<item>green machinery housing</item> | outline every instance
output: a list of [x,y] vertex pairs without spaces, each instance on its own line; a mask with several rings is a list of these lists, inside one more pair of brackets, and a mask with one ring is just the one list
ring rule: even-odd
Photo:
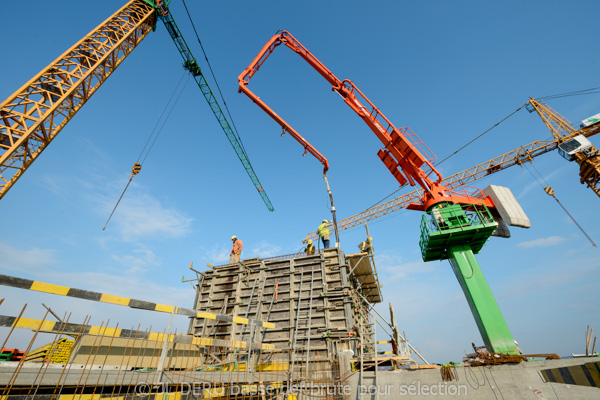
[[504,354],[519,354],[519,351],[478,263],[474,255],[480,252],[485,243],[496,229],[498,225],[488,208],[484,204],[465,205],[446,203],[438,203],[423,214],[420,229],[420,247],[423,260],[430,261],[448,259],[461,286],[484,342],[490,352]]

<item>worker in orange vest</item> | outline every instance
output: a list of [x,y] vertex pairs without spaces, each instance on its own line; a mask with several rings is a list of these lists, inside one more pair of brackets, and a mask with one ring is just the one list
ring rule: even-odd
[[240,259],[241,253],[243,246],[243,242],[234,235],[231,239],[233,243],[232,249],[230,253],[230,257],[229,264],[231,264],[238,263]]

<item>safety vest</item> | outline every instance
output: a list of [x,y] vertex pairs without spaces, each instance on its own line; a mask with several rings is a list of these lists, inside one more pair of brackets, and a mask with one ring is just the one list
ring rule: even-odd
[[312,244],[308,244],[305,249],[305,251],[307,255],[311,255],[315,254],[315,246]]
[[236,239],[233,244],[232,250],[231,253],[234,254],[240,254],[242,250],[243,246],[243,242],[239,239]]
[[364,241],[360,243],[358,247],[363,252],[367,252],[369,250],[370,246],[371,245],[367,242],[369,241]]
[[329,229],[327,223],[322,223],[318,228],[318,235],[326,240],[329,238]]

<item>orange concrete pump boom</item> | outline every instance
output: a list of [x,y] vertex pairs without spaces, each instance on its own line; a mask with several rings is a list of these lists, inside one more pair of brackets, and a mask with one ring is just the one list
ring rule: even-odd
[[329,164],[326,158],[284,120],[251,91],[247,87],[249,79],[257,72],[260,67],[274,50],[278,46],[282,43],[297,51],[293,44],[289,44],[286,38],[288,36],[294,40],[294,44],[298,44],[310,57],[305,56],[299,52],[307,61],[331,83],[331,79],[324,75],[321,71],[327,71],[332,79],[337,79],[332,73],[315,58],[287,32],[283,31],[281,34],[277,34],[265,45],[257,56],[238,78],[239,86],[238,92],[243,92],[255,103],[283,127],[283,133],[287,132],[303,146],[306,152],[310,153],[322,163],[324,167],[324,172],[328,172]]
[[401,186],[408,184],[421,187],[424,192],[420,202],[411,204],[406,208],[421,210],[425,210],[434,204],[444,201],[462,204],[472,204],[485,203],[489,206],[493,206],[492,200],[476,198],[465,190],[450,189],[442,185],[442,176],[432,164],[435,157],[423,142],[408,128],[396,128],[350,80],[340,80],[297,40],[288,31],[282,31],[271,38],[248,67],[238,77],[239,91],[244,93],[277,122],[282,126],[284,132],[290,133],[302,146],[322,163],[326,172],[329,166],[327,159],[247,87],[250,79],[259,69],[278,45],[284,44],[298,54],[332,85],[332,90],[338,93],[344,100],[363,120],[382,142],[384,146],[377,154]]

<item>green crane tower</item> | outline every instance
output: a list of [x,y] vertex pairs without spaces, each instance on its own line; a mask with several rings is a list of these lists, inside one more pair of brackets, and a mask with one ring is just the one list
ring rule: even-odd
[[518,354],[520,353],[480,267],[474,255],[479,253],[481,249],[498,225],[488,208],[482,204],[465,205],[445,203],[438,203],[423,214],[420,229],[420,245],[423,261],[430,261],[448,259],[464,293],[484,343],[490,352],[505,354]]

